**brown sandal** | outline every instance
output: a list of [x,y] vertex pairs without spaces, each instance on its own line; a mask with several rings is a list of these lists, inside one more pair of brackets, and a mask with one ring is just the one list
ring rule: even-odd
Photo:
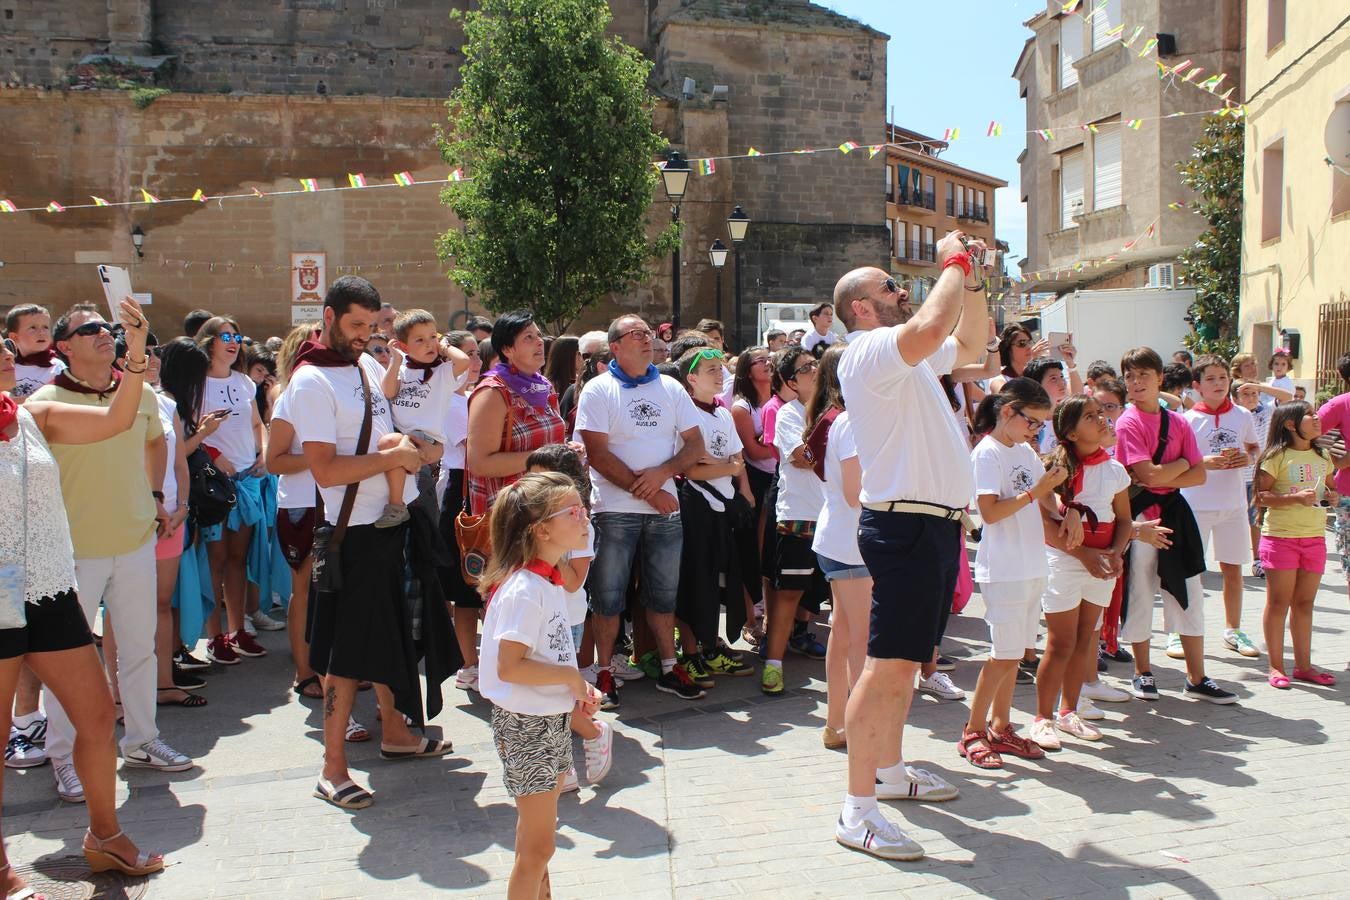
[[957,743],[958,755],[968,760],[971,764],[983,769],[997,769],[1002,768],[1003,764],[1000,754],[991,747],[984,732],[977,732],[965,730],[961,738]]

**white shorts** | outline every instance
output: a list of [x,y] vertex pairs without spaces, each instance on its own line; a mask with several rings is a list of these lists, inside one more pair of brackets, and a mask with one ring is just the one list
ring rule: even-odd
[[1109,607],[1116,579],[1102,579],[1092,576],[1081,562],[1072,556],[1051,550],[1047,553],[1050,573],[1046,590],[1041,599],[1042,610],[1047,614],[1067,612],[1078,608],[1080,602],[1085,600],[1100,607]]
[[985,605],[985,620],[989,626],[992,646],[990,657],[994,659],[1010,660],[1023,658],[1026,649],[1035,647],[1041,616],[1040,599],[1045,590],[1046,578],[1038,578],[1023,581],[984,583],[980,586]]
[[1250,526],[1246,509],[1215,511],[1195,511],[1194,513],[1205,548],[1213,547],[1215,559],[1219,563],[1243,566],[1252,563]]
[[1164,616],[1164,629],[1170,633],[1178,633],[1184,636],[1204,636],[1203,608],[1205,595],[1200,575],[1186,579],[1187,608],[1183,609],[1171,593],[1162,590],[1157,568],[1158,549],[1136,540],[1132,545],[1129,567],[1128,600],[1125,618],[1120,627],[1119,643],[1128,644],[1147,642],[1151,637],[1155,597],[1161,594]]

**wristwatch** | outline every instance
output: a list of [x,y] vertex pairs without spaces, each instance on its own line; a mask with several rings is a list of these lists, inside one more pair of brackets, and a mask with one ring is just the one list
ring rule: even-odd
[[164,492],[156,490],[152,490],[151,493],[153,498],[158,501],[162,503],[165,498]]

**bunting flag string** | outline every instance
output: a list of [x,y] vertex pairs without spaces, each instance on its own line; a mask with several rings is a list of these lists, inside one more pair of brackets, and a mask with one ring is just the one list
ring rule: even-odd
[[318,188],[317,180],[312,178],[299,179],[303,192],[316,192]]
[[[1042,281],[1054,281],[1062,274],[1070,272],[1080,272],[1119,260],[1122,255],[1135,250],[1141,241],[1154,236],[1159,219],[1155,217],[1137,236],[1124,244],[1119,252],[1103,257],[1078,261],[1074,263],[1033,272],[1021,276],[1013,275],[1009,276],[1010,281],[1017,284],[1031,284]],[[1186,205],[1182,202],[1168,203],[1168,209],[1187,209]]]
[[[240,263],[233,261],[214,261],[161,258],[158,263],[162,267],[180,268],[185,270],[194,267],[203,268],[212,273],[218,269],[231,274],[237,271],[251,271],[255,273],[297,271],[300,267],[281,264],[264,264]],[[438,259],[418,259],[354,264],[348,263],[331,267],[339,274],[346,272],[377,271],[402,271],[406,268],[421,269],[427,266],[439,266],[443,262]]]

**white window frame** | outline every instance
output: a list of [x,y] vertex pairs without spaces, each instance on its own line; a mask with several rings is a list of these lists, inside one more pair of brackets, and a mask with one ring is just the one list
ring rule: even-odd
[[[1073,216],[1083,213],[1085,198],[1084,153],[1082,145],[1060,153],[1060,193],[1061,229],[1077,227],[1077,223],[1073,220]],[[1075,181],[1068,176],[1076,169],[1076,190],[1074,189]]]
[[1073,15],[1060,16],[1061,26],[1061,39],[1059,45],[1059,58],[1057,62],[1060,74],[1059,83],[1060,90],[1078,84],[1078,73],[1073,63],[1083,56],[1083,31],[1081,18]]
[[1123,178],[1122,131],[1118,121],[1105,123],[1093,137],[1093,210],[1101,210],[1120,205],[1123,201]]
[[1101,9],[1094,12],[1091,22],[1091,43],[1093,52],[1103,49],[1116,40],[1116,37],[1108,37],[1105,33],[1115,26],[1120,25],[1122,21],[1120,0],[1086,0],[1095,10],[1100,5]]

